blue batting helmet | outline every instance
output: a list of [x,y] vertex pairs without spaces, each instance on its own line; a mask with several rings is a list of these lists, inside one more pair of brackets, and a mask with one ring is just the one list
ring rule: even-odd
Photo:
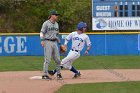
[[78,31],[79,30],[84,30],[82,29],[87,27],[87,24],[84,22],[79,22],[77,26]]

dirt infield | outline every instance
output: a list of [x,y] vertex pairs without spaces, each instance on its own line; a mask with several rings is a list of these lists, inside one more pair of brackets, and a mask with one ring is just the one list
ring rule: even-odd
[[[113,82],[130,81],[140,81],[140,69],[121,69],[117,70],[111,69],[107,69],[109,70],[80,70],[82,75],[81,77],[77,79],[73,79],[71,78],[73,75],[74,74],[69,71],[63,70],[62,73],[64,80],[60,80],[60,81],[55,79],[55,76],[51,77],[54,79],[50,81],[44,80],[39,79],[41,78],[42,73],[38,71],[28,71],[8,72],[0,72],[0,93],[53,93],[57,90],[62,86],[65,84],[85,83],[109,82]],[[34,78],[37,77],[39,78]]]

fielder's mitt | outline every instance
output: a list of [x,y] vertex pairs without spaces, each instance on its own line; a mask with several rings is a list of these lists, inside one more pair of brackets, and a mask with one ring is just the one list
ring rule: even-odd
[[61,45],[60,48],[60,54],[62,54],[66,52],[67,51],[67,47],[65,45]]

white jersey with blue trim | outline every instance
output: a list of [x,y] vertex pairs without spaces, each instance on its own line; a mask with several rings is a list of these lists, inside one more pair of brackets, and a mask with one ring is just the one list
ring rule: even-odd
[[77,31],[74,32],[70,33],[66,38],[65,43],[63,44],[67,45],[68,41],[72,39],[72,49],[75,50],[81,51],[84,47],[85,42],[87,46],[90,46],[91,44],[90,40],[88,36],[89,35],[84,34],[86,33],[78,34]]

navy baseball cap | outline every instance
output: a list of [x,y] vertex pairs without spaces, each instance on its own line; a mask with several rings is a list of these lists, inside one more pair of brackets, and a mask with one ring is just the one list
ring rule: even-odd
[[55,10],[51,10],[50,13],[50,15],[61,15]]
[[79,22],[77,26],[78,31],[79,30],[84,30],[82,29],[87,27],[87,24],[84,22]]

